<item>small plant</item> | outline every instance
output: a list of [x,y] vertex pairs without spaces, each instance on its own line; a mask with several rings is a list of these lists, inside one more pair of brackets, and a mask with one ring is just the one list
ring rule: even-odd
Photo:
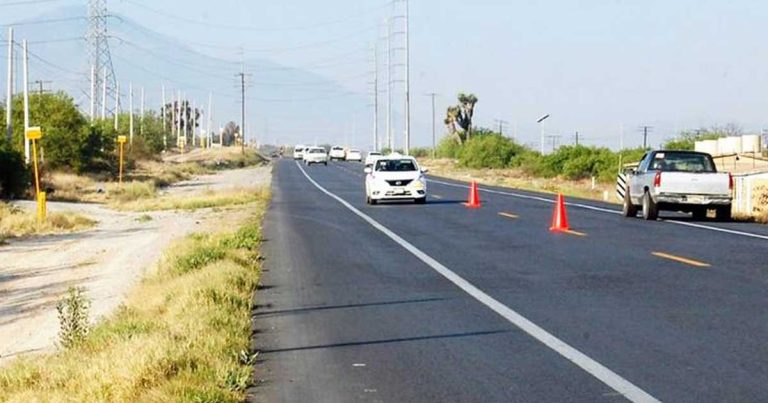
[[89,331],[89,316],[90,302],[85,295],[85,290],[82,288],[69,287],[66,297],[59,301],[56,307],[60,324],[59,341],[62,346],[67,349],[74,347],[84,340]]
[[151,216],[147,214],[144,214],[136,218],[136,221],[140,223],[145,223],[153,220],[152,216]]

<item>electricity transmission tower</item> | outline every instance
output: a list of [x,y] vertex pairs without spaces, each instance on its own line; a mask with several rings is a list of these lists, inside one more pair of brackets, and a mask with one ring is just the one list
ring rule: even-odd
[[[96,115],[96,111],[101,110],[114,111],[109,105],[115,105],[116,89],[116,81],[108,42],[107,27],[107,11],[106,0],[88,0],[88,31],[86,36],[90,61],[91,73],[91,93],[90,114],[93,119]],[[95,94],[98,89],[104,89],[101,99]]]

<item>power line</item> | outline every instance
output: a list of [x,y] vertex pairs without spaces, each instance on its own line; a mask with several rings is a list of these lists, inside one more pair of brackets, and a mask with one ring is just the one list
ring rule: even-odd
[[389,6],[390,2],[367,9],[360,12],[336,19],[309,25],[275,28],[259,28],[251,26],[241,26],[229,24],[218,24],[205,21],[188,18],[158,10],[137,2],[130,0],[123,1],[164,17],[193,24],[214,28],[239,31],[272,32],[299,31],[316,29],[347,22],[357,17],[381,10]]

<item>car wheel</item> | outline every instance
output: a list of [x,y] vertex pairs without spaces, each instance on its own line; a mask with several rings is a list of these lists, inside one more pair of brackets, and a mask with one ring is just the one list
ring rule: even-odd
[[642,213],[643,219],[648,220],[656,220],[658,217],[658,208],[656,204],[653,200],[648,192],[643,195],[642,204]]
[[692,211],[692,215],[693,219],[698,220],[702,220],[706,219],[707,215],[707,209],[705,208],[697,208]]
[[328,164],[328,162],[324,162],[324,165],[327,166]]
[[413,201],[417,204],[425,204],[426,202],[426,197],[422,197],[424,198],[418,198]]
[[366,204],[370,205],[371,203],[371,198],[367,196],[366,197],[365,201],[366,203]]
[[376,205],[378,204],[378,200],[371,198],[370,200],[370,204],[372,205]]
[[633,218],[637,216],[637,206],[633,205],[629,194],[629,189],[627,189],[625,193],[622,212],[624,217],[628,217]]
[[726,221],[730,221],[732,220],[732,216],[731,207],[730,205],[726,206],[723,206],[716,208],[716,217],[717,221],[726,222]]

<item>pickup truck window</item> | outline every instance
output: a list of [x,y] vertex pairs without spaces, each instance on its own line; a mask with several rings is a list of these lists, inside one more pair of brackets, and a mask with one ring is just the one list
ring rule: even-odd
[[655,154],[651,163],[649,169],[665,172],[673,172],[712,173],[716,172],[715,165],[709,156],[704,154],[680,152],[661,152]]

